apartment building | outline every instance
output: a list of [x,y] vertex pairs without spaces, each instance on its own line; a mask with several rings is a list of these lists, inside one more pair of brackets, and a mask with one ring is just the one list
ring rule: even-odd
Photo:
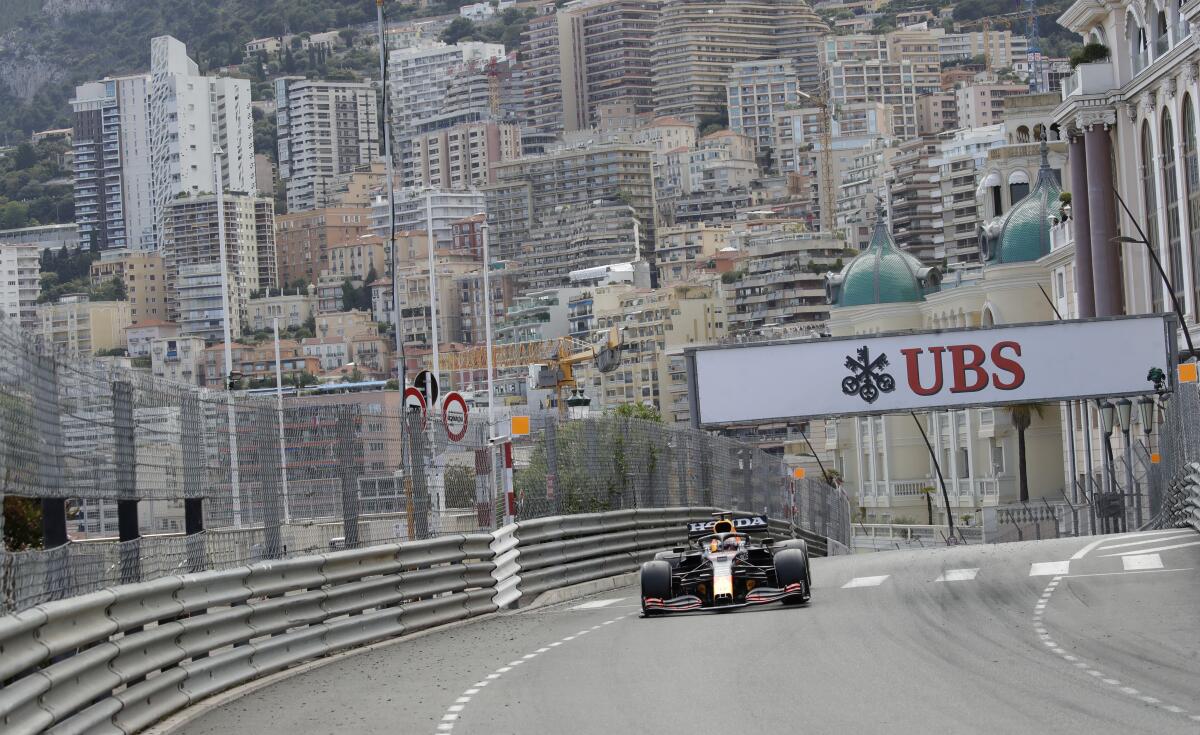
[[512,261],[518,267],[524,265],[523,246],[536,226],[558,206],[577,206],[596,201],[620,200],[632,207],[639,225],[640,247],[644,257],[650,259],[653,253],[655,213],[651,162],[652,148],[622,143],[603,143],[565,148],[549,153],[501,163],[495,167],[497,183],[484,188],[493,258]]
[[166,211],[176,197],[182,194],[193,195],[214,192],[217,172],[216,151],[221,150],[219,168],[223,189],[228,192],[251,193],[257,191],[254,152],[250,80],[203,76],[195,62],[188,58],[186,45],[171,36],[160,36],[151,40],[151,67],[148,105],[151,197],[159,246],[164,244]]
[[149,75],[142,74],[101,80],[77,86],[71,104],[73,115],[72,138],[75,216],[80,246],[102,250],[131,248],[144,250],[155,248],[148,106]]
[[772,219],[738,222],[730,237],[744,256],[733,281],[725,287],[730,296],[727,313],[728,331],[734,335],[779,336],[818,332],[829,316],[825,288],[825,272],[839,269],[846,254],[840,239],[830,234],[810,232],[805,223]]
[[98,286],[115,278],[124,282],[132,320],[135,325],[145,321],[163,321],[168,316],[166,274],[163,258],[159,252],[120,249],[101,252],[100,260],[93,262],[90,268],[90,278],[92,286]]
[[328,269],[322,274],[345,280],[365,281],[374,279],[369,275],[373,273],[377,276],[386,272],[387,266],[387,248],[382,240],[373,236],[354,243],[330,248]]
[[362,207],[331,207],[311,211],[279,215],[276,219],[275,238],[280,284],[290,286],[300,281],[315,285],[321,273],[329,268],[329,249],[355,243],[367,233],[370,222],[370,210]]
[[518,158],[521,154],[521,140],[520,129],[517,125],[486,120],[458,123],[448,128],[416,134],[412,144],[411,158],[413,185],[421,187],[430,187],[446,190],[467,190],[495,182],[493,167],[498,162]]
[[154,377],[182,384],[193,385],[204,385],[203,357],[206,344],[201,337],[181,337],[175,336],[156,339],[150,344],[151,372]]
[[638,257],[639,240],[634,215],[628,205],[619,200],[595,200],[586,204],[558,205],[540,214],[522,248],[514,274],[522,288],[541,289],[568,286],[571,271],[633,260]]
[[729,114],[729,129],[750,136],[764,156],[768,155],[774,144],[775,123],[776,115],[801,103],[795,61],[791,59],[769,59],[735,63],[732,67],[726,89]]
[[[429,189],[405,188],[396,190],[394,194],[394,228],[397,233],[419,233],[425,237],[431,220],[435,250],[448,250],[454,247],[453,223],[486,211],[486,196],[479,190],[454,191]],[[388,221],[388,199],[382,195],[375,198],[370,213],[370,234],[386,242],[392,236]]]
[[847,246],[855,250],[863,250],[869,242],[873,231],[874,217],[878,204],[886,201],[887,177],[895,151],[888,140],[875,140],[851,152],[850,161],[840,179],[836,203],[837,211],[837,227],[846,239]]
[[949,267],[979,262],[979,230],[982,220],[977,198],[979,186],[987,169],[989,151],[1006,143],[1005,125],[993,125],[987,127],[962,129],[942,139],[940,143],[941,151],[937,161],[941,182],[943,211],[942,218],[944,232],[942,248],[936,257],[945,259]]
[[247,303],[247,331],[258,332],[273,329],[275,319],[279,319],[279,326],[281,330],[300,327],[313,316],[316,302],[315,287],[310,285],[307,289],[273,296],[263,296],[249,299]]
[[659,229],[656,256],[660,284],[665,286],[690,280],[698,268],[704,267],[708,259],[729,246],[728,239],[731,229],[728,225],[702,222],[692,222]]
[[[232,343],[230,348],[234,372],[240,373],[247,385],[259,382],[274,386],[276,380],[275,361],[275,342],[270,340],[254,345]],[[294,384],[306,374],[315,375],[320,372],[319,359],[304,354],[301,344],[295,340],[281,339],[279,343],[280,369],[285,384]],[[202,351],[201,364],[203,375],[203,386],[211,389],[222,390],[228,388],[224,365],[224,355],[225,347],[223,343],[209,346]]]
[[803,0],[749,0],[733,4],[712,0],[666,0],[662,5],[653,43],[652,83],[655,114],[675,116],[691,122],[723,114],[726,102],[726,86],[733,65],[739,62],[767,59],[794,58],[800,89],[813,92],[820,85],[819,41],[829,28]]
[[128,303],[119,301],[91,302],[86,294],[72,294],[64,296],[57,302],[37,305],[36,310],[36,333],[53,349],[83,356],[90,356],[102,351],[126,347],[125,330],[131,323]]
[[334,178],[340,174],[347,174],[371,162],[378,150],[379,138],[376,91],[370,83],[330,82],[293,77],[282,77],[275,80],[276,121],[278,136],[279,178],[285,182],[288,213],[325,208],[332,205]]
[[915,68],[912,61],[895,61],[872,59],[831,60],[826,66],[829,82],[829,94],[832,103],[837,106],[882,102],[890,107],[892,128],[889,135],[903,140],[917,135],[917,87],[914,81]]
[[924,137],[904,141],[897,146],[896,154],[891,158],[888,179],[889,203],[892,233],[897,246],[924,261],[929,262],[939,257],[944,245],[943,206],[940,172],[937,162],[941,150],[936,138]]
[[937,134],[956,129],[960,127],[960,118],[958,104],[954,91],[923,95],[917,98],[917,123],[918,135],[924,136]]
[[939,53],[942,62],[969,59],[982,56],[987,69],[992,71],[1004,68],[1015,68],[1017,64],[1025,62],[1028,56],[1028,44],[1025,36],[1014,34],[1011,30],[992,29],[984,31],[944,34],[938,39]]
[[625,284],[593,288],[596,329],[622,328],[624,342],[621,366],[615,372],[600,374],[593,364],[576,368],[577,383],[593,399],[592,408],[604,411],[629,403],[641,403],[668,412],[666,387],[670,384],[670,352],[688,345],[709,344],[723,339],[727,333],[725,304],[718,288],[709,284],[682,283],[656,289],[633,288]]
[[0,318],[5,318],[19,323],[22,328],[33,331],[37,325],[36,307],[40,289],[40,259],[42,251],[47,248],[57,251],[66,246],[74,247],[77,242],[77,230],[75,225],[50,225],[0,231]]
[[[179,324],[183,336],[198,336],[210,341],[222,340],[225,315],[222,298],[220,250],[216,196],[202,195],[173,200],[164,210],[163,255],[168,297],[168,320]],[[265,254],[271,243],[263,241],[263,233],[273,229],[273,204],[271,200],[241,194],[226,194],[223,201],[231,335],[236,338],[241,335],[246,323],[248,301],[252,293],[264,287],[261,276],[260,254]]]
[[547,341],[566,336],[570,333],[570,301],[579,294],[581,289],[573,287],[554,288],[531,290],[515,297],[500,322],[494,325],[496,343],[514,343]]
[[961,127],[976,128],[1004,123],[1004,99],[1009,96],[1026,94],[1030,91],[1028,84],[1018,83],[991,83],[989,84],[975,84],[961,87],[955,90],[955,98],[959,113],[959,119]]

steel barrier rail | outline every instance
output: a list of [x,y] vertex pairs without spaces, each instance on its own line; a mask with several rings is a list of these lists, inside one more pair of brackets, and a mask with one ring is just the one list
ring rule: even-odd
[[[134,733],[209,696],[315,658],[532,601],[541,591],[632,571],[658,551],[685,542],[685,522],[707,517],[717,509],[703,507],[630,510],[536,519],[506,526],[490,533],[463,534],[261,563],[219,571],[169,576],[43,604],[0,619],[0,731],[6,733]],[[814,555],[825,553],[827,539],[808,540]],[[790,537],[791,524],[772,521],[773,532]]]

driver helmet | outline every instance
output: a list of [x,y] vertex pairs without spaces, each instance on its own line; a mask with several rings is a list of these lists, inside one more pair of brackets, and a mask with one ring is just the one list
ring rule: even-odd
[[737,536],[733,536],[731,535],[722,542],[721,551],[736,551],[739,547],[739,542]]

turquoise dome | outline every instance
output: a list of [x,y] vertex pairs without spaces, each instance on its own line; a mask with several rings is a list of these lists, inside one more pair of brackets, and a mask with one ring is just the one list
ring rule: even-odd
[[982,241],[982,254],[986,263],[999,264],[1035,261],[1050,253],[1050,218],[1061,218],[1063,205],[1059,198],[1061,190],[1049,166],[1046,141],[1041,142],[1041,162],[1035,185],[1026,196],[1017,203],[1000,220],[998,233],[991,237],[985,236]]
[[923,300],[926,293],[934,289],[941,280],[937,268],[926,267],[920,260],[896,246],[885,223],[883,211],[880,207],[874,232],[867,248],[848,263],[840,273],[829,278],[827,282],[827,294],[830,304],[841,307],[888,303],[914,302]]

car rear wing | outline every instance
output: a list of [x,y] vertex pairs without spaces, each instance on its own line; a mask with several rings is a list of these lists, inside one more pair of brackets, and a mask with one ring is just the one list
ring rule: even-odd
[[[766,516],[760,515],[727,519],[732,524],[737,532],[746,534],[759,533],[765,533],[769,531],[769,524]],[[689,522],[688,527],[688,538],[693,540],[713,533],[714,526],[720,519],[713,519],[707,521]]]

